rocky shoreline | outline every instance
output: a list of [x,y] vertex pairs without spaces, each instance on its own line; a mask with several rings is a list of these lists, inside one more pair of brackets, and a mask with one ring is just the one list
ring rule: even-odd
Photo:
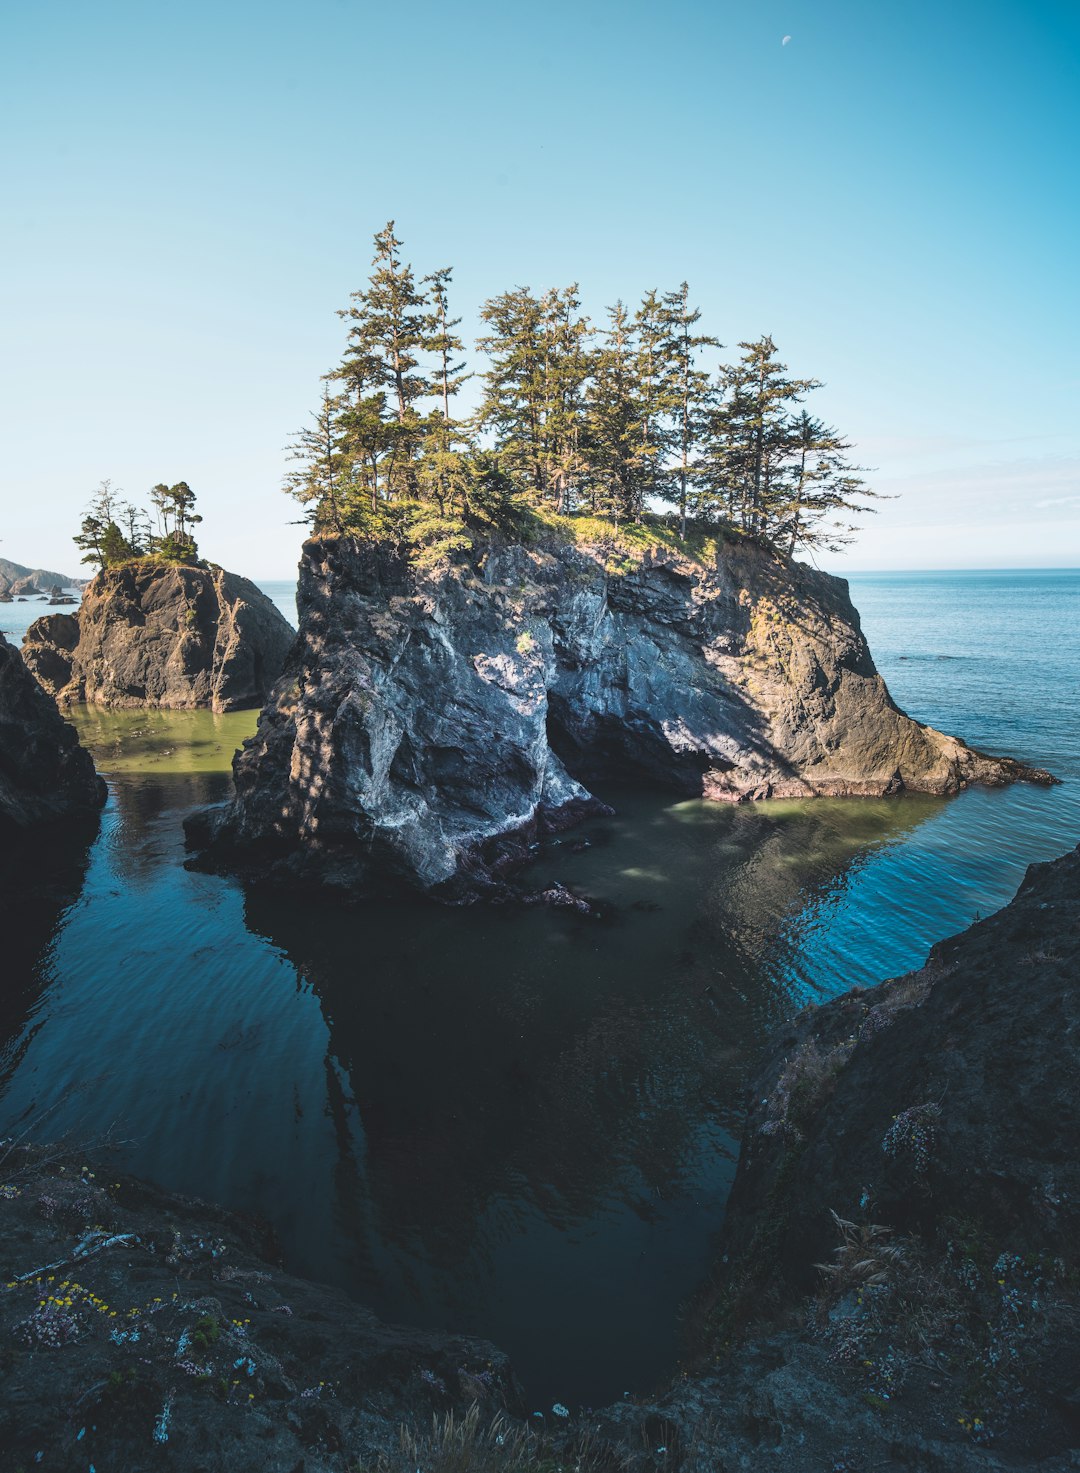
[[911,719],[896,707],[873,663],[844,583],[743,538],[716,541],[696,555],[664,543],[580,542],[543,528],[530,541],[492,536],[465,554],[425,571],[393,546],[322,537],[305,543],[299,585],[300,632],[252,739],[234,761],[235,800],[188,828],[203,863],[261,881],[314,886],[353,898],[405,887],[454,903],[507,897],[507,876],[527,861],[537,837],[598,809],[588,784],[627,780],[730,803],[775,797],[880,796],[909,791],[948,795],[973,783],[1052,782],[1050,775],[1009,758],[990,757]]

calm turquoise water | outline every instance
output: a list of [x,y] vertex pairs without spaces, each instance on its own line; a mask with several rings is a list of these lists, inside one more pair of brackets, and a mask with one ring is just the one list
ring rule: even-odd
[[[621,790],[605,794],[618,810],[550,846],[536,869],[612,902],[607,922],[549,912],[443,911],[414,904],[343,910],[247,893],[234,881],[185,871],[180,822],[190,808],[227,794],[226,753],[243,734],[243,719],[160,713],[82,719],[112,790],[99,837],[62,853],[21,852],[8,879],[0,1059],[0,1130],[116,1140],[118,1164],[172,1187],[265,1215],[277,1228],[291,1268],[337,1284],[388,1318],[484,1333],[510,1351],[536,1407],[604,1401],[661,1379],[678,1356],[678,1305],[703,1277],[732,1176],[744,1074],[769,1027],[800,1004],[919,965],[929,945],[1009,899],[1028,862],[1061,853],[1080,837],[1080,573],[868,575],[851,580],[873,650],[901,706],[977,745],[1046,765],[1065,780],[1060,788],[970,792],[955,800],[822,801],[728,809]],[[265,585],[291,615],[288,585]]]

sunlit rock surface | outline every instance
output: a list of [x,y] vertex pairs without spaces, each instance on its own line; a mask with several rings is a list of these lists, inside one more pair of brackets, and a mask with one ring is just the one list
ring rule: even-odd
[[826,794],[955,793],[969,783],[1045,777],[1006,759],[991,758],[910,719],[895,706],[872,661],[844,582],[744,541],[721,542],[701,561],[659,544],[632,555],[549,536],[530,546],[493,538],[451,566],[423,573],[391,549],[326,538],[306,543],[300,573],[301,633],[252,739],[235,762],[236,798],[229,812],[191,830],[198,845],[212,839],[212,861],[266,877],[308,881],[356,894],[404,883],[452,901],[502,893],[507,872],[526,858],[536,833],[566,826],[597,806],[588,784],[631,779],[724,801]]
[[215,566],[182,566],[134,561],[102,572],[88,585],[77,613],[45,616],[31,625],[22,648],[26,662],[41,682],[61,703],[80,702],[116,707],[210,708],[218,713],[262,704],[279,674],[294,633],[271,600],[248,580]]

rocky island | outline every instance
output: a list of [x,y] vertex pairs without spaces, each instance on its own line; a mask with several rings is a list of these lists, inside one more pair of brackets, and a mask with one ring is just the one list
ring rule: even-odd
[[77,613],[42,616],[30,627],[23,647],[25,661],[44,687],[62,703],[80,702],[115,707],[211,708],[217,713],[261,704],[279,673],[294,632],[269,598],[247,579],[210,564],[183,565],[146,559],[128,561],[103,569],[88,585]]
[[742,535],[717,533],[693,546],[653,525],[616,532],[600,524],[548,517],[528,537],[474,536],[470,550],[427,568],[391,545],[323,535],[304,545],[299,587],[300,633],[253,737],[236,757],[233,804],[190,825],[195,843],[209,846],[208,860],[260,878],[312,883],[357,896],[402,884],[451,902],[505,894],[508,874],[527,858],[535,839],[602,807],[588,785],[627,779],[721,801],[825,795],[952,794],[971,784],[1052,779],[1011,759],[987,756],[906,716],[892,701],[867,647],[845,583]]

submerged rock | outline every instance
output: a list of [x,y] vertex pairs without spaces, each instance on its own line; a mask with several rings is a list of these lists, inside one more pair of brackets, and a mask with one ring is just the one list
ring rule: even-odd
[[38,825],[96,814],[106,799],[105,783],[97,776],[91,756],[80,744],[75,729],[62,719],[52,698],[39,685],[16,650],[0,634],[0,836],[7,838]]
[[261,705],[279,674],[294,632],[269,598],[248,580],[215,566],[182,566],[150,562],[133,562],[101,572],[86,589],[77,614],[45,616],[30,626],[22,649],[27,664],[58,700],[116,707],[210,708],[218,712]]
[[845,583],[741,539],[719,543],[706,562],[659,543],[631,556],[602,543],[580,546],[552,533],[529,546],[494,537],[454,564],[423,572],[392,548],[323,537],[306,543],[300,571],[301,632],[253,737],[235,761],[236,799],[229,810],[192,825],[193,842],[213,847],[209,861],[276,879],[309,881],[358,895],[402,883],[451,901],[498,894],[537,834],[565,827],[600,807],[585,784],[630,778],[717,800],[957,791],[974,781],[1052,780],[1008,759],[989,758],[907,716],[895,706],[871,658]]

